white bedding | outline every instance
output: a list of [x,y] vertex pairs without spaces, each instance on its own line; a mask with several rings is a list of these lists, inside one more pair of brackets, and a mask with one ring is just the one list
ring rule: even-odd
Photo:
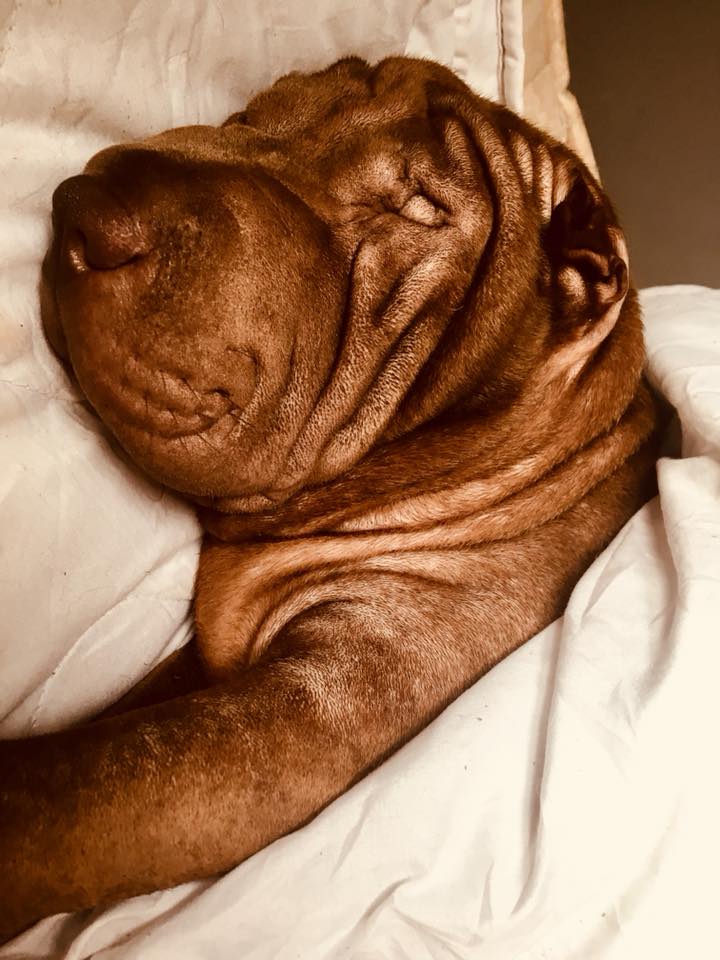
[[[671,960],[720,956],[715,907],[720,856],[718,749],[720,648],[720,291],[674,286],[643,293],[652,379],[680,412],[683,458],[660,461],[660,497],[638,513],[578,584],[565,616],[494,669],[408,746],[305,827],[214,882],[189,884],[87,915],[51,918],[0,950],[0,958],[154,958],[415,960],[457,958],[488,960]],[[187,636],[187,612],[197,549],[197,526],[189,511],[123,465],[60,376],[38,330],[35,286],[52,184],[78,169],[89,153],[113,139],[198,117],[215,121],[239,106],[225,90],[231,65],[203,79],[219,100],[154,104],[149,82],[144,107],[122,54],[127,33],[149,6],[140,2],[107,6],[131,13],[120,26],[103,23],[119,82],[100,98],[89,66],[81,77],[82,45],[37,46],[23,52],[7,33],[0,75],[3,151],[0,306],[0,611],[2,615],[1,732],[7,736],[61,725],[108,702]],[[10,16],[16,32],[35,9],[59,16],[54,5],[14,3]],[[434,8],[456,19],[465,5],[447,3]],[[200,17],[193,35],[200,44],[210,23]],[[167,30],[166,51],[188,44]],[[25,84],[34,84],[30,107],[23,107]],[[59,106],[44,114],[53,94]],[[62,10],[88,9],[78,2]]]

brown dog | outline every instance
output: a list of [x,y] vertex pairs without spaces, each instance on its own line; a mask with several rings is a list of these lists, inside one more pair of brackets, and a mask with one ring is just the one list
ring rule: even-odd
[[132,459],[147,473],[196,502],[208,533],[197,579],[196,645],[126,702],[127,711],[66,732],[1,744],[0,893],[6,935],[51,912],[84,908],[225,870],[307,820],[437,715],[460,692],[561,612],[576,578],[653,490],[655,407],[642,378],[644,341],[636,298],[628,288],[626,247],[608,201],[583,164],[567,149],[505,110],[472,94],[450,71],[429,62],[390,58],[373,68],[353,57],[311,76],[286,76],[220,128],[188,127],[102,152],[54,194],[55,241],[46,261],[43,313],[49,340],[72,367],[83,393]]

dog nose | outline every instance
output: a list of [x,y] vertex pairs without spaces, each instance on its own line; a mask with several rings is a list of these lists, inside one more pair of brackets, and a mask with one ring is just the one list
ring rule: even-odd
[[144,225],[115,198],[98,177],[84,174],[66,180],[58,186],[53,195],[53,225],[61,246],[61,263],[77,274],[92,270],[113,270],[133,262],[150,251],[152,245],[148,227]]

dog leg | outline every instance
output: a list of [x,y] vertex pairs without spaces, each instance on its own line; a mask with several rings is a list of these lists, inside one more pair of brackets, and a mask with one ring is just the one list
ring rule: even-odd
[[[47,914],[98,905],[227,870],[278,837],[301,825],[426,723],[484,669],[481,663],[468,663],[459,671],[457,656],[444,657],[437,647],[431,657],[390,630],[382,637],[368,635],[355,615],[351,620],[324,610],[301,624],[280,641],[281,654],[252,668],[232,682],[60,733],[0,743],[0,902],[3,906],[0,931],[6,938]],[[448,664],[443,677],[437,674],[443,660]]]

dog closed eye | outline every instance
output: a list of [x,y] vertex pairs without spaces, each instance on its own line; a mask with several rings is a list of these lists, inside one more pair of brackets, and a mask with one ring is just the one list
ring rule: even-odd
[[392,215],[401,217],[406,220],[428,227],[438,227],[446,224],[448,220],[447,211],[420,192],[411,194],[407,199],[384,195],[375,201],[358,204],[349,204],[346,208],[346,216],[348,221],[360,221],[372,219],[379,215]]
[[405,218],[427,226],[439,226],[445,223],[447,218],[444,211],[431,202],[427,197],[422,194],[415,194],[408,200],[404,204],[397,212]]

